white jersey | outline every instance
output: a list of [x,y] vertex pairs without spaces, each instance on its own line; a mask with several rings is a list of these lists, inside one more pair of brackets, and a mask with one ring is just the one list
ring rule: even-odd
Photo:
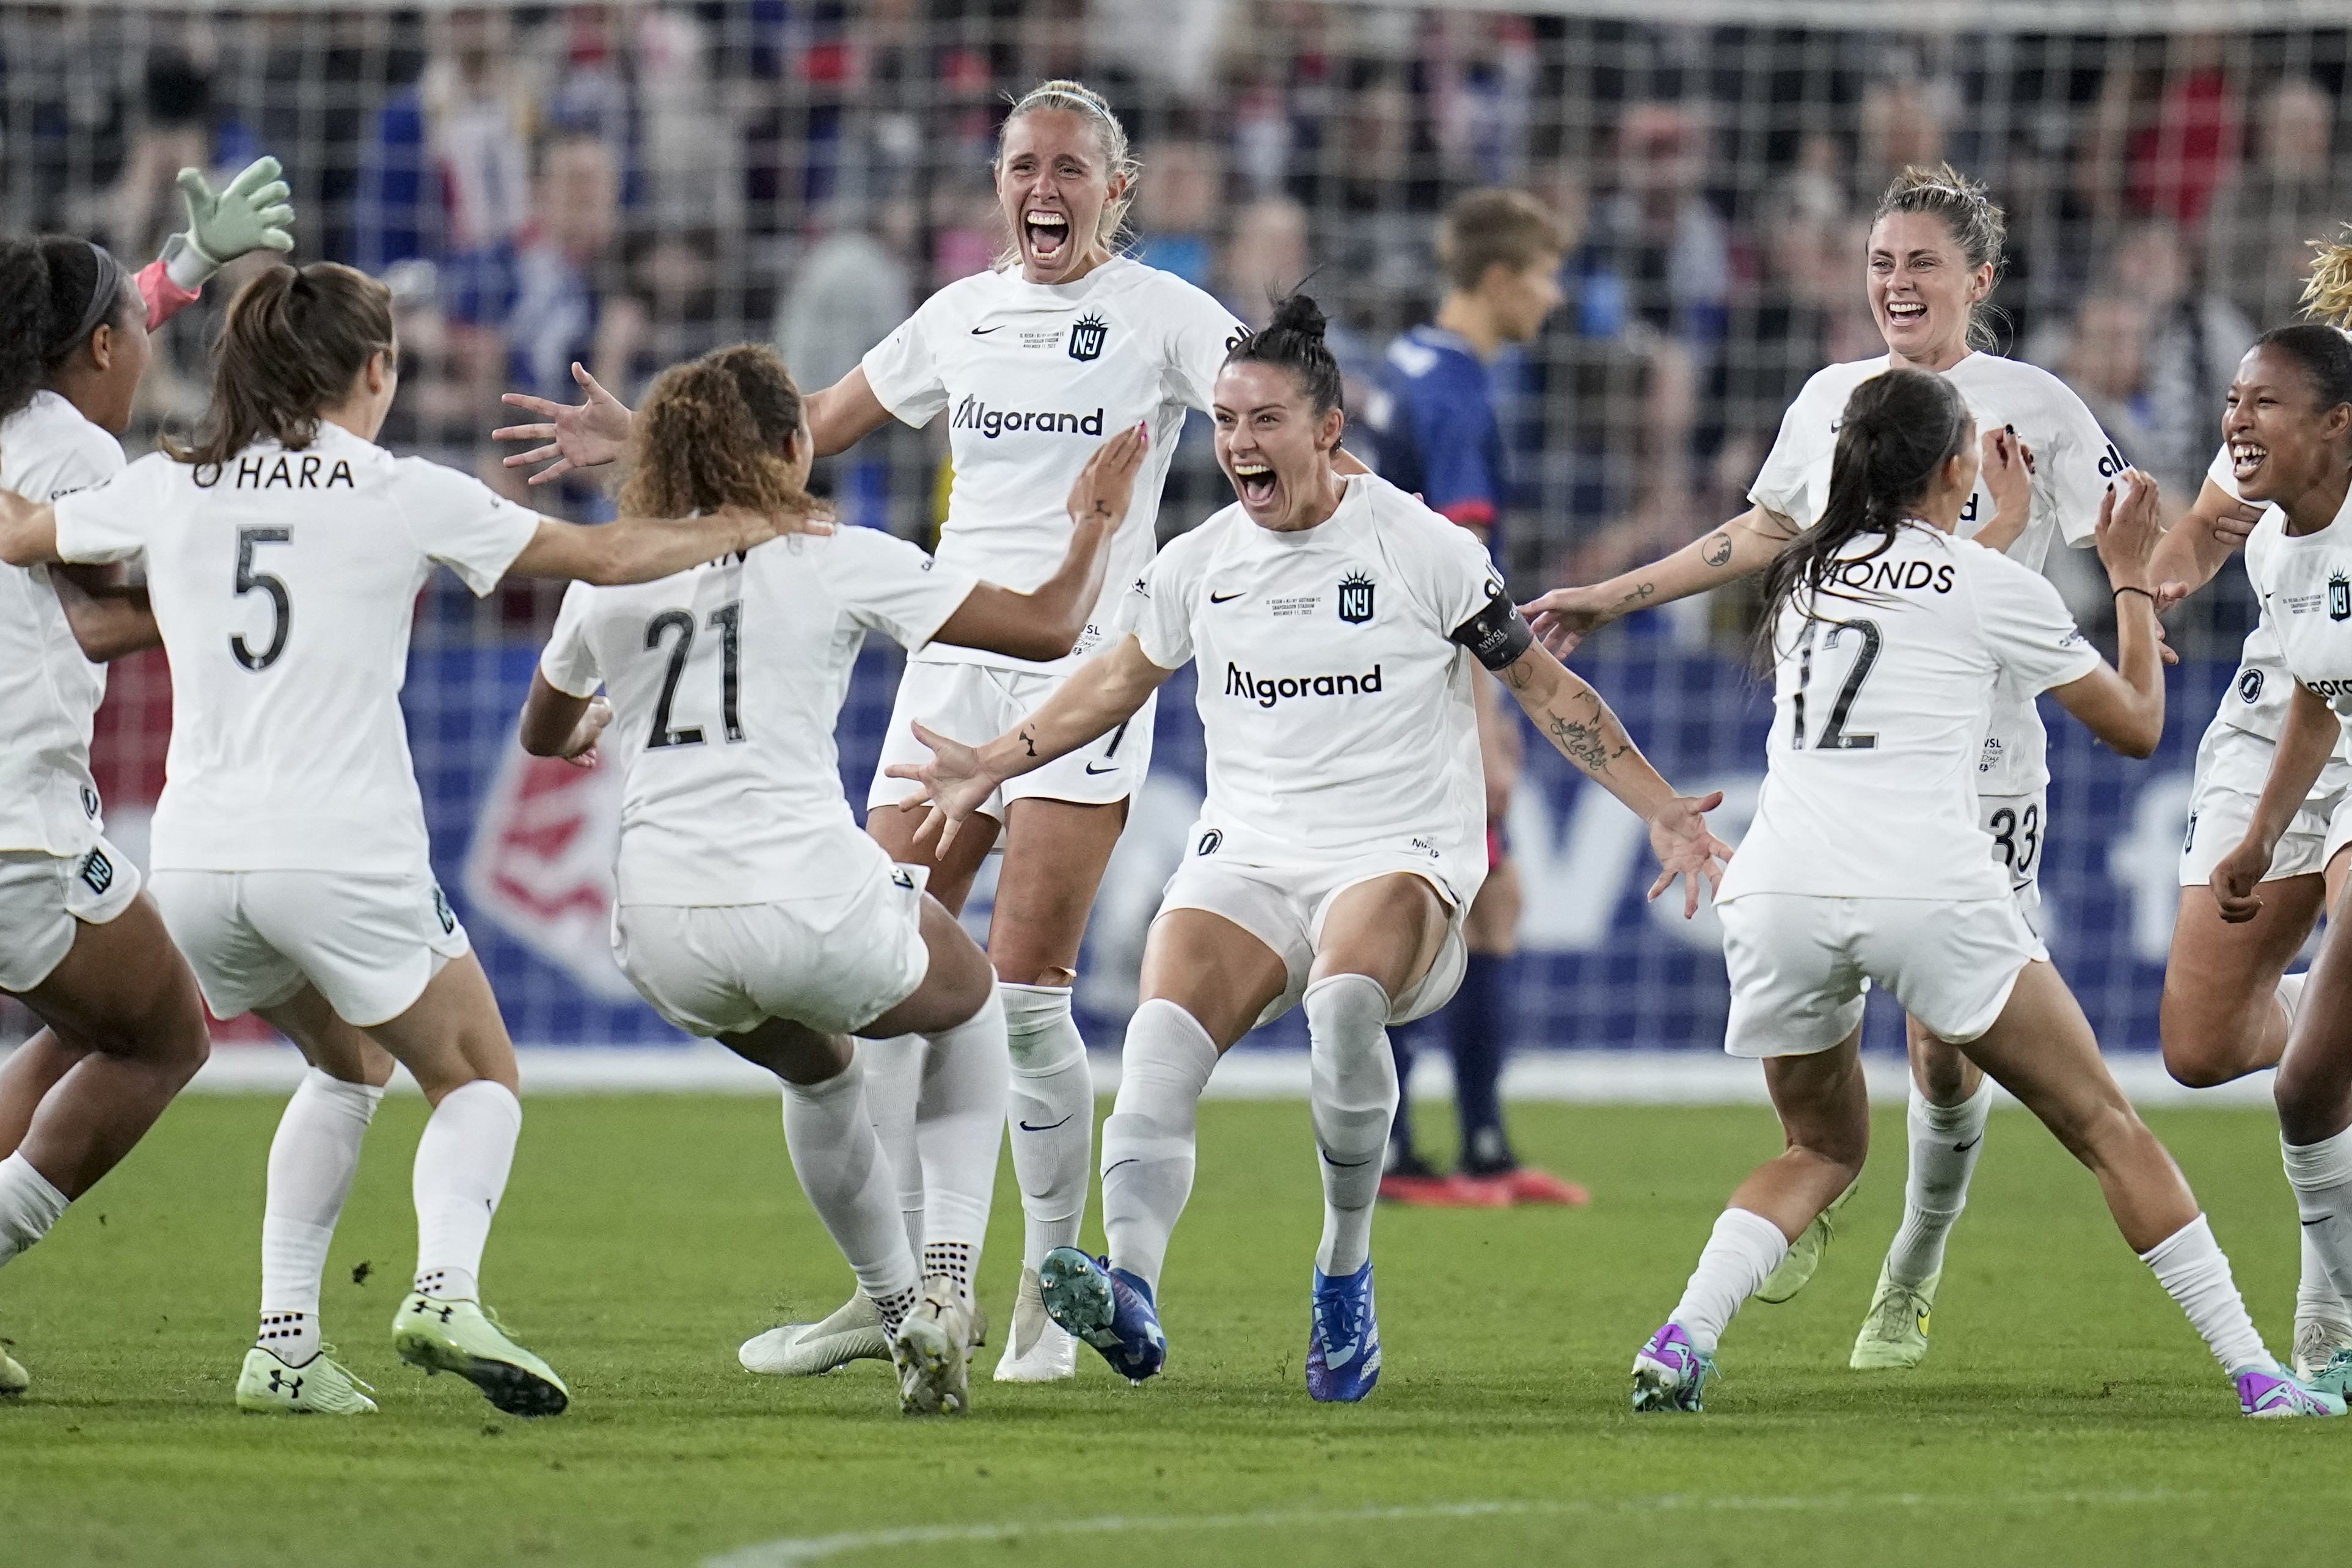
[[[1719,897],[1761,893],[1959,901],[2009,897],[2010,874],[1992,854],[1978,813],[1978,762],[1986,715],[1998,686],[2033,694],[2087,675],[2101,664],[2047,579],[2000,555],[1916,522],[1902,528],[1884,554],[1841,568],[1842,594],[1822,596],[1812,620],[1796,604],[1784,605],[1775,625],[1775,715],[1767,743],[1768,771],[1754,819],[1730,863]],[[1847,553],[1859,558],[1879,542],[1874,534],[1851,542]]]
[[1375,476],[1355,475],[1333,517],[1311,529],[1282,533],[1258,527],[1236,503],[1171,543],[1129,591],[1123,622],[1151,662],[1170,670],[1197,660],[1197,706],[1204,733],[1207,795],[1190,847],[1255,865],[1317,867],[1360,857],[1389,856],[1426,868],[1465,905],[1485,876],[1485,800],[1467,652],[1450,638],[1502,591],[1485,552],[1468,533]]
[[[105,690],[105,668],[82,655],[46,567],[17,568],[0,564],[0,849],[78,856],[97,841],[102,828],[100,798],[89,766],[92,723]],[[27,406],[0,423],[0,487],[44,503],[109,480],[125,466],[117,438],[88,420],[59,394],[42,389]]]
[[1121,591],[1152,557],[1160,493],[1187,410],[1209,410],[1216,373],[1247,329],[1208,294],[1171,275],[1118,256],[1068,285],[1031,285],[1016,268],[969,277],[941,289],[864,358],[863,368],[877,401],[906,423],[919,427],[946,411],[953,478],[937,559],[1025,593],[1045,583],[1064,560],[1072,531],[1066,509],[1068,492],[1087,459],[1106,438],[1142,421],[1150,423],[1151,446],[1135,480],[1129,511],[1109,545],[1107,587],[1071,656],[1040,665],[975,649],[933,648],[924,660],[1064,673],[1101,641]]
[[2259,562],[2250,549],[2248,567],[2266,617],[2275,628],[2284,667],[2294,681],[2326,699],[2341,720],[2352,722],[2352,496],[2326,528],[2300,537],[2280,530]]
[[[2031,570],[2041,572],[2053,538],[2079,547],[2093,542],[2105,488],[2126,465],[2083,402],[2055,376],[2025,361],[1973,352],[1943,373],[1961,392],[1981,436],[2005,425],[2012,427],[2034,455],[2030,521],[2007,555]],[[1892,367],[1892,355],[1825,367],[1811,378],[1785,415],[1777,440],[1749,493],[1750,499],[1806,528],[1816,522],[1826,506],[1836,434],[1847,400],[1856,386]],[[2003,692],[1995,697],[1975,773],[1977,791],[1988,795],[2029,795],[2047,785],[2046,737],[2031,693]],[[1996,509],[1981,481],[1962,509],[1957,533],[1966,538],[1991,522]]]
[[[2284,732],[2287,709],[2287,691],[2291,684],[2271,603],[2262,589],[2269,575],[2272,557],[2284,535],[2284,517],[2278,506],[2264,504],[2262,516],[2243,545],[2243,563],[2250,584],[2256,590],[2259,619],[2243,642],[2239,666],[2215,716],[2217,721],[2275,742]],[[2207,477],[2231,497],[2239,497],[2226,444],[2217,454]],[[2347,734],[2336,755],[2352,759],[2352,734]]]
[[786,536],[652,583],[615,587],[571,586],[539,668],[552,687],[583,697],[604,685],[615,716],[601,744],[604,758],[626,768],[616,878],[620,904],[733,906],[829,896],[867,883],[888,857],[857,825],[843,792],[833,732],[866,632],[877,629],[911,649],[922,647],[971,591],[976,579],[877,530],[849,527],[832,536]]
[[151,829],[153,869],[204,871],[302,870],[404,874],[425,865],[429,844],[399,703],[416,595],[437,561],[450,566],[477,595],[488,593],[537,530],[539,517],[467,476],[415,457],[401,458],[323,421],[312,444],[299,452],[257,442],[216,469],[182,464],[161,453],[139,460],[105,486],[68,497],[57,506],[58,552],[67,560],[105,562],[144,555],[149,594],[172,665],[173,717],[163,791]]

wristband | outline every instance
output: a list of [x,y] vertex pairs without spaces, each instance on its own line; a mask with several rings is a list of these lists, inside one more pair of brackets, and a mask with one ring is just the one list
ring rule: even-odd
[[2152,607],[2155,603],[2155,596],[2150,591],[2134,586],[2126,585],[2114,589],[2111,600],[2119,600],[2121,594],[2127,592],[2137,593],[2149,600]]

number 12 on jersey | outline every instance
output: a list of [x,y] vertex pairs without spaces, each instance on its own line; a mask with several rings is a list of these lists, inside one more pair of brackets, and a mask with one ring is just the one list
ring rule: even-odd
[[1878,623],[1866,618],[1848,621],[1808,620],[1800,650],[1798,685],[1791,700],[1793,718],[1792,748],[1802,750],[1806,745],[1806,700],[1811,680],[1817,633],[1826,627],[1826,634],[1819,637],[1819,646],[1824,653],[1839,645],[1843,633],[1854,632],[1855,652],[1845,679],[1815,744],[1815,749],[1843,750],[1874,749],[1877,742],[1875,733],[1849,733],[1845,727],[1856,699],[1877,660],[1884,643]]
[[[644,646],[649,652],[658,651],[672,632],[676,633],[646,743],[648,748],[701,745],[706,739],[701,727],[671,727],[670,717],[678,685],[689,658],[697,629],[691,613],[684,610],[669,610],[651,617],[645,629]],[[720,633],[721,644],[720,709],[727,741],[738,743],[746,737],[740,720],[740,601],[720,606],[709,614],[707,625]]]

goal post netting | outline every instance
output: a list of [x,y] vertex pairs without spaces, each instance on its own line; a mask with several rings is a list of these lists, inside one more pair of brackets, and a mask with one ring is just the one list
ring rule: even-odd
[[[295,190],[299,259],[354,262],[393,286],[404,378],[384,444],[494,476],[501,390],[569,397],[575,358],[631,400],[664,365],[743,339],[776,341],[805,386],[826,385],[933,288],[988,265],[1002,243],[988,171],[1009,97],[1055,75],[1097,86],[1124,119],[1145,170],[1131,222],[1136,252],[1263,321],[1274,292],[1305,282],[1328,306],[1359,413],[1389,341],[1439,303],[1433,220],[1454,194],[1495,183],[1533,192],[1572,234],[1560,309],[1497,370],[1510,470],[1502,559],[1521,597],[1649,559],[1736,514],[1787,402],[1814,369],[1880,350],[1862,295],[1864,238],[1877,193],[1904,164],[1947,161],[1987,182],[2009,214],[2000,346],[2065,376],[2126,453],[2185,500],[2214,449],[2220,392],[2252,335],[2293,315],[2309,241],[2352,217],[2351,23],[2338,4],[1711,3],[1380,5],[1231,0],[699,0],[699,4],[235,9],[0,5],[0,204],[10,235],[71,231],[142,262],[181,222],[174,172],[278,156]],[[555,1045],[674,1044],[606,953],[615,769],[583,774],[520,756],[513,719],[560,594],[515,583],[478,602],[445,573],[420,598],[405,705],[442,880],[465,918],[521,1042]],[[1522,1045],[1715,1049],[1727,1002],[1716,928],[1649,907],[1641,826],[1532,737],[1508,828],[1528,894],[1516,983]],[[2153,763],[2126,763],[2056,722],[2044,890],[2051,946],[2110,1045],[2151,1046],[2194,739],[2228,682],[2251,602],[2236,568],[2174,619],[2174,719]],[[1738,828],[1761,773],[1762,699],[1742,660],[1750,601],[1731,591],[1612,628],[1576,657],[1672,779],[1730,791],[1725,830]],[[1097,908],[1078,991],[1095,1044],[1116,1043],[1148,918],[1202,786],[1187,676],[1162,704],[1158,763]],[[117,666],[96,745],[112,833],[134,853],[163,781],[169,674],[154,654]],[[887,429],[818,476],[848,521],[928,540],[941,496],[942,432]],[[203,413],[207,345],[238,271],[164,330],[128,443],[135,453]],[[840,731],[845,779],[862,805],[898,655],[867,653]],[[1172,535],[1231,499],[1199,420],[1179,450],[1158,527]],[[532,493],[546,511],[593,521],[610,503],[576,483]],[[2073,558],[2053,569],[2097,636],[2105,596]],[[0,1035],[23,1033],[28,1016],[0,1001]]]

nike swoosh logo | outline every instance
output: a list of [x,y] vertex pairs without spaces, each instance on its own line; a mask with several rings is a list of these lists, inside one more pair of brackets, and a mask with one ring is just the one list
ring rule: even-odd
[[1210,601],[1213,604],[1221,604],[1244,596],[1244,591],[1220,596],[1213,591],[1210,597]]
[[1118,765],[1097,766],[1089,762],[1084,768],[1084,772],[1090,777],[1118,770]]
[[1340,1162],[1334,1160],[1326,1153],[1322,1155],[1326,1163],[1337,1168],[1359,1168],[1371,1163],[1371,1158],[1355,1162]]
[[1054,1124],[1044,1126],[1036,1126],[1021,1120],[1016,1124],[1020,1130],[1034,1132],[1040,1132],[1053,1130],[1066,1124],[1075,1115],[1075,1112]]
[[971,335],[987,335],[1002,329],[1002,324],[984,328],[976,327],[971,329]]
[[1975,1147],[1982,1142],[1982,1136],[1981,1133],[1978,1137],[1965,1144],[1954,1146],[1954,1153],[1964,1153]]
[[1105,1169],[1101,1174],[1105,1177],[1113,1171],[1129,1164],[1140,1163],[1136,1157],[1122,1160]]

